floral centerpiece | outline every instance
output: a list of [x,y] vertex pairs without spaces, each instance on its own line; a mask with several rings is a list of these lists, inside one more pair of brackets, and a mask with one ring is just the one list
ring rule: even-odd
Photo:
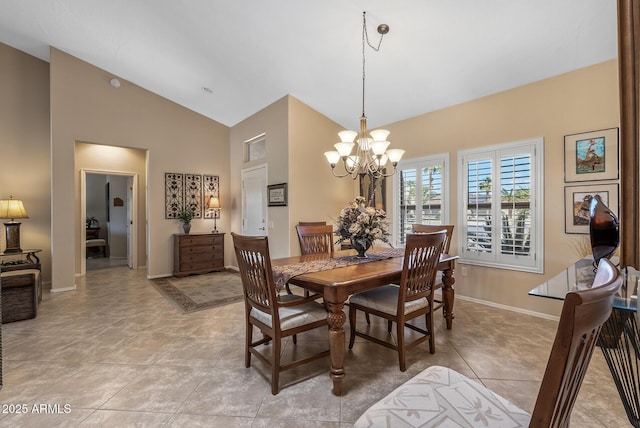
[[358,252],[358,257],[366,257],[365,253],[373,244],[374,240],[380,240],[390,245],[388,227],[385,210],[365,206],[365,198],[361,196],[357,196],[346,208],[342,209],[337,220],[335,234],[340,237],[335,244],[339,244],[349,239],[351,244]]

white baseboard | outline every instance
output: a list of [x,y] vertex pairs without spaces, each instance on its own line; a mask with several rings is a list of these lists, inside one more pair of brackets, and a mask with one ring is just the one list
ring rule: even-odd
[[519,313],[533,316],[550,320],[558,321],[560,317],[547,314],[515,307],[500,304],[493,302],[483,300],[460,295],[456,295],[454,300],[463,300],[488,306],[511,311]]
[[48,290],[52,293],[65,292],[70,291],[74,291],[78,288],[74,285],[73,287],[59,288],[54,289],[50,289]]
[[154,279],[170,277],[172,276],[172,273],[166,273],[168,274],[152,275],[147,275],[146,278],[149,279]]

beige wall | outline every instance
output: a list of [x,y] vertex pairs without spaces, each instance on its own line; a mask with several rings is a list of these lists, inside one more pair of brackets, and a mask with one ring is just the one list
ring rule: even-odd
[[[284,97],[232,127],[230,133],[230,162],[232,166],[232,181],[230,190],[231,206],[229,213],[231,219],[231,230],[242,234],[242,202],[241,179],[242,170],[265,164],[267,165],[267,185],[288,182],[288,142],[289,138],[288,125],[288,97]],[[289,254],[288,226],[289,218],[288,209],[284,207],[270,207],[267,212],[268,222],[273,222],[273,228],[268,229],[271,257],[283,257]],[[263,133],[265,134],[266,148],[266,159],[250,162],[244,162],[244,142]],[[235,256],[232,256],[232,264],[236,265]]]
[[[300,220],[332,220],[344,203],[357,193],[356,182],[332,177],[321,153],[330,148],[340,127],[292,97],[284,97],[230,129],[127,82],[116,90],[107,84],[113,75],[52,48],[50,65],[0,43],[0,90],[0,136],[5,162],[0,172],[0,197],[21,197],[31,217],[22,223],[22,247],[42,248],[43,278],[53,278],[54,290],[73,288],[73,276],[79,271],[76,253],[80,242],[78,172],[85,161],[76,160],[76,142],[147,150],[147,213],[146,248],[150,248],[147,265],[150,277],[170,274],[172,267],[171,235],[180,230],[178,221],[164,219],[164,172],[187,172],[220,175],[223,210],[217,227],[224,232],[241,230],[240,171],[248,165],[242,161],[243,141],[263,132],[267,133],[269,183],[289,182],[290,202],[288,209],[273,207],[268,212],[275,229],[268,231],[277,257],[298,252],[293,226]],[[405,159],[449,152],[451,157],[451,219],[455,222],[458,214],[457,151],[540,136],[545,140],[545,274],[539,275],[467,265],[468,276],[463,278],[458,268],[456,288],[458,295],[555,315],[560,305],[526,295],[529,289],[562,270],[579,256],[574,247],[586,236],[564,234],[563,135],[619,126],[617,61],[611,61],[435,112],[387,125],[394,146],[406,149]],[[192,231],[211,231],[211,220],[195,220]],[[225,264],[235,264],[228,234]],[[387,200],[391,201],[392,189],[388,186]],[[50,119],[52,142],[48,141]],[[53,268],[50,249],[54,249]]]
[[[79,198],[81,198],[80,176],[82,171],[105,173],[103,174],[116,173],[131,175],[137,175],[137,210],[138,214],[136,219],[137,241],[137,256],[139,268],[145,267],[147,258],[146,247],[146,202],[147,196],[145,190],[147,186],[146,160],[147,154],[146,150],[135,149],[77,142],[75,148],[75,177],[77,177],[75,191]],[[79,215],[80,230],[78,232],[79,238],[76,242],[76,271],[82,271],[81,266],[85,261],[81,258],[82,239],[81,234],[84,223],[82,222],[83,214],[80,208]],[[104,227],[104,233],[108,232]]]
[[[50,244],[51,222],[50,208],[51,204],[50,155],[49,144],[50,138],[49,115],[49,64],[4,44],[0,43],[0,157],[1,161],[0,174],[0,199],[5,199],[12,195],[23,202],[29,218],[21,221],[21,248],[26,249],[43,249],[38,255],[41,261],[43,281],[49,284],[51,277],[51,257]],[[2,226],[0,234],[0,251],[5,249],[5,234]]]
[[[299,254],[299,247],[294,227],[299,221],[325,220],[331,224],[331,216],[336,216],[340,209],[355,196],[353,181],[349,179],[340,180],[332,176],[323,154],[327,150],[337,141],[337,132],[343,128],[291,96],[286,96],[231,128],[231,163],[233,167],[232,202],[233,208],[231,229],[239,233],[242,229],[241,207],[241,170],[261,164],[267,164],[268,184],[288,183],[288,205],[284,207],[268,207],[268,221],[274,225],[268,231],[271,257],[284,257],[294,254]],[[243,158],[244,142],[262,133],[266,133],[266,159],[245,163]]]
[[343,128],[293,97],[289,97],[289,127],[290,131],[289,150],[289,165],[290,225],[289,223],[291,255],[300,254],[298,239],[294,227],[300,221],[325,221],[333,225],[339,213],[359,192],[352,179],[348,177],[342,178],[334,177],[324,155],[325,151],[333,150],[333,144],[339,141],[337,133]]
[[[51,52],[51,124],[53,217],[52,244],[53,254],[52,291],[74,289],[74,274],[79,272],[76,253],[81,244],[80,203],[77,171],[85,165],[75,163],[75,142],[82,142],[147,150],[147,239],[148,259],[139,261],[140,265],[146,265],[149,277],[171,275],[173,261],[172,234],[180,231],[179,221],[164,219],[164,172],[177,172],[220,175],[221,195],[229,193],[229,128],[121,79],[121,88],[115,89],[108,84],[113,74],[92,66],[52,47]],[[211,220],[194,220],[192,232],[209,232],[212,227]],[[223,231],[228,229],[228,220],[223,217],[217,226]]]
[[[545,259],[543,275],[480,267],[468,265],[468,277],[461,277],[461,269],[457,270],[456,289],[458,294],[499,304],[555,314],[559,306],[539,298],[527,296],[527,291],[556,274],[579,258],[575,246],[585,235],[569,235],[564,233],[564,135],[619,126],[617,61],[607,62],[431,113],[388,125],[394,146],[406,149],[405,159],[450,152],[451,204],[451,219],[455,224],[458,214],[457,151],[536,137],[544,136],[544,193]],[[392,195],[389,188],[388,199]]]

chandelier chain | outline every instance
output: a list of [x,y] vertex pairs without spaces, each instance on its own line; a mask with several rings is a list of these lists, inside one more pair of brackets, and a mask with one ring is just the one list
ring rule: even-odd
[[[324,153],[331,167],[332,174],[337,177],[345,177],[350,176],[354,179],[365,176],[369,176],[373,178],[388,177],[394,174],[397,166],[404,152],[402,149],[388,149],[390,142],[386,140],[390,131],[379,129],[368,132],[367,127],[367,120],[365,112],[366,50],[368,46],[375,51],[379,51],[384,35],[389,32],[389,25],[381,24],[376,28],[381,37],[376,45],[372,44],[369,39],[367,28],[366,12],[363,12],[362,35],[362,113],[359,132],[347,130],[338,133],[340,137],[340,141],[334,145],[336,150]],[[344,173],[336,173],[336,166],[340,160],[344,168]],[[393,169],[389,171],[384,167],[389,160]],[[355,153],[352,152],[355,146]]]
[[365,83],[366,75],[365,71],[366,55],[366,44],[372,49],[377,52],[379,51],[384,35],[384,33],[380,32],[380,38],[376,47],[369,40],[366,22],[366,11],[363,11],[363,19],[362,42],[362,117],[366,117],[365,114]]

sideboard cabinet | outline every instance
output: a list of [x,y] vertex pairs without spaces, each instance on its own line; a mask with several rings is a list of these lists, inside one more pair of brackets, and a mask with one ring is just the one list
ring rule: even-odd
[[178,277],[224,270],[224,233],[210,233],[208,234],[174,234],[174,264],[173,275]]

